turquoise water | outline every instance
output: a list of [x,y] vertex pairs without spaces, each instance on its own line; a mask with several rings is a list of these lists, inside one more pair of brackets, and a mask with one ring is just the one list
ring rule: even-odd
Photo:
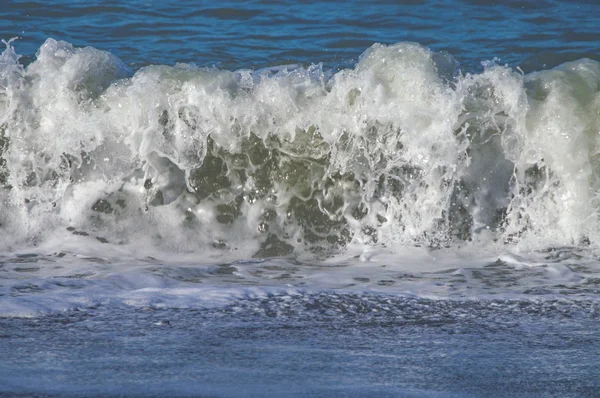
[[0,8],[0,38],[5,40],[0,66],[0,396],[223,396],[594,397],[600,388],[600,219],[600,7],[596,2],[512,1],[305,2],[223,1],[217,4],[187,1],[10,1]]

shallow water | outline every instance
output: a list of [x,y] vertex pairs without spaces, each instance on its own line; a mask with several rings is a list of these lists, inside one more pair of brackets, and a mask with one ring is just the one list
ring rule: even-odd
[[[277,294],[241,300],[219,309],[192,310],[111,308],[30,319],[0,320],[3,332],[0,346],[6,354],[0,367],[0,381],[6,394],[17,392],[34,395],[40,392],[78,396],[275,396],[399,396],[422,397],[472,396],[565,397],[594,396],[598,388],[598,306],[584,301],[437,301],[381,295],[325,292],[317,294]],[[45,336],[42,350],[36,336]]]
[[600,261],[599,195],[600,68],[597,2],[407,2],[345,3],[220,2],[219,6],[167,1],[104,2],[12,1],[0,9],[0,36],[7,41],[0,59],[0,348],[0,395],[43,396],[562,396],[593,396],[598,388]]

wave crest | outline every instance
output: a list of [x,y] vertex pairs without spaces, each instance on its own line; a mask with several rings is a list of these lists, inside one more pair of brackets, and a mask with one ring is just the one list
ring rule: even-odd
[[10,41],[0,59],[0,175],[2,206],[0,213],[5,248],[46,241],[57,236],[93,240],[99,244],[130,245],[176,251],[229,252],[241,257],[264,257],[306,253],[329,254],[350,245],[453,245],[475,240],[539,247],[551,245],[598,244],[598,139],[600,107],[600,63],[585,59],[527,75],[490,62],[482,73],[462,75],[455,60],[447,54],[435,53],[415,43],[369,47],[352,70],[323,71],[321,66],[285,66],[256,71],[228,71],[183,65],[145,67],[133,74],[116,56],[93,48],[75,48],[69,43],[48,39],[30,65],[22,67]]

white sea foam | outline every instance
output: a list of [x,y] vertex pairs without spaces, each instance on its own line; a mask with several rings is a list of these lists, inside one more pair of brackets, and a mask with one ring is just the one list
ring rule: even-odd
[[363,296],[401,297],[419,299],[466,301],[514,300],[528,302],[565,300],[597,302],[596,286],[599,276],[596,258],[567,249],[521,256],[508,253],[500,255],[483,251],[476,255],[472,250],[408,248],[403,250],[376,250],[368,253],[363,250],[359,259],[351,249],[346,255],[333,257],[321,262],[299,262],[284,258],[249,260],[221,263],[197,256],[186,261],[127,258],[127,254],[113,254],[113,258],[80,256],[62,252],[60,256],[37,256],[33,253],[1,258],[2,282],[0,286],[0,317],[30,317],[73,310],[88,311],[104,307],[146,309],[232,309],[249,301],[292,300],[302,302],[302,297],[308,298],[324,294]]
[[3,175],[2,244],[5,249],[40,243],[67,230],[118,245],[157,246],[172,252],[217,251],[241,257],[344,248],[348,243],[445,245],[483,239],[517,243],[529,248],[598,243],[597,156],[600,67],[595,61],[583,60],[524,76],[506,67],[491,64],[479,75],[459,75],[452,59],[415,44],[375,45],[363,54],[355,68],[327,74],[318,67],[282,67],[275,70],[230,72],[184,65],[146,67],[132,75],[114,55],[91,48],[80,49],[50,38],[39,50],[37,60],[23,68],[10,44],[2,55],[2,91],[1,110]]
[[[51,295],[36,304],[53,307],[52,289],[41,288],[35,278],[73,276],[81,254],[93,259],[91,274],[83,278],[90,302],[105,296],[94,293],[97,279],[102,291],[110,291],[101,263],[122,277],[129,266],[141,267],[134,277],[149,282],[141,287],[121,287],[113,292],[135,292],[125,302],[133,302],[159,288],[163,297],[181,297],[198,288],[182,286],[179,264],[192,261],[198,269],[255,258],[285,256],[304,262],[299,271],[286,259],[279,275],[253,263],[230,268],[231,279],[208,278],[213,282],[270,285],[271,278],[288,279],[291,287],[384,289],[387,283],[402,291],[445,296],[464,289],[446,281],[437,287],[431,279],[403,281],[397,273],[456,272],[456,280],[476,281],[469,270],[483,268],[495,262],[520,270],[548,264],[543,254],[565,248],[593,259],[600,243],[598,217],[600,106],[600,63],[585,59],[527,75],[489,62],[480,74],[461,74],[454,59],[413,43],[369,47],[352,70],[325,71],[319,66],[282,66],[258,71],[242,70],[234,72],[183,65],[145,67],[133,73],[114,55],[92,48],[75,48],[69,43],[48,39],[30,65],[22,66],[11,42],[0,58],[0,249],[13,278],[4,288],[9,296],[23,274],[10,268],[28,253],[70,269],[62,276],[42,269],[26,280]],[[546,269],[542,279],[552,274],[566,283],[583,283],[579,272],[571,276],[562,262]],[[156,272],[148,269],[155,263],[171,263],[176,271],[153,285]],[[345,264],[350,270],[346,274],[307,268],[306,264]],[[533,285],[535,277],[528,275],[527,286]]]

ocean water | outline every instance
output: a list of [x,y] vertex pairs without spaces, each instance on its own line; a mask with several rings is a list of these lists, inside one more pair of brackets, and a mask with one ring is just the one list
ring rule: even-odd
[[600,6],[594,1],[501,1],[314,2],[222,1],[217,4],[187,1],[9,1],[0,8],[0,173],[0,396],[223,396],[592,397],[600,395]]

